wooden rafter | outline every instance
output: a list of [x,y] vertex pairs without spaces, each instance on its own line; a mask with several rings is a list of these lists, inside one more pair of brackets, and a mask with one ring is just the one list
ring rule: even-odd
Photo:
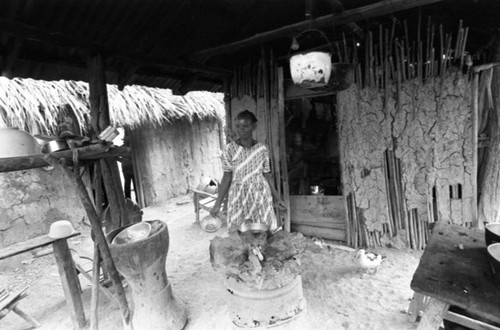
[[[364,34],[362,29],[361,29],[357,23],[353,22],[345,24],[358,38],[362,39],[364,38]],[[339,0],[329,0],[332,7],[333,8],[340,12],[344,11],[344,7],[341,1]]]
[[214,56],[238,51],[238,50],[260,44],[311,28],[318,28],[330,25],[343,25],[354,22],[380,16],[386,15],[400,11],[439,2],[444,0],[385,0],[373,4],[341,12],[341,13],[322,16],[312,20],[308,20],[286,26],[273,30],[257,34],[249,38],[197,52],[193,57],[197,59],[207,59]]
[[201,65],[189,64],[185,62],[158,58],[143,54],[125,51],[111,48],[102,44],[90,42],[73,37],[60,32],[50,32],[38,27],[33,26],[0,18],[0,32],[7,34],[20,39],[31,40],[64,47],[74,48],[89,52],[100,52],[104,53],[108,56],[120,58],[141,65],[155,65],[169,69],[173,69],[196,72],[219,76],[227,76],[231,74],[231,71],[217,68],[211,68]]
[[[32,65],[35,63],[56,69],[58,68],[62,70],[65,69],[78,70],[80,76],[84,74],[86,69],[86,64],[60,60],[49,61],[32,58],[27,58],[24,56],[21,58],[16,58],[14,65],[19,64]],[[148,70],[148,73],[143,69],[146,67],[142,67],[143,70],[138,70],[141,68],[137,68],[133,75],[129,77],[124,86],[132,83],[142,78],[161,79],[166,79],[181,80],[185,79],[185,75],[167,73],[169,72],[162,73],[158,70]],[[106,74],[109,79],[108,83],[118,85],[120,84],[119,79],[123,79],[127,75],[127,71],[119,73],[117,69],[108,67],[106,70]],[[223,80],[222,76],[219,81],[215,78],[211,79],[203,76],[198,76],[197,81],[212,84],[223,85]],[[120,74],[124,74],[124,77],[120,78]]]

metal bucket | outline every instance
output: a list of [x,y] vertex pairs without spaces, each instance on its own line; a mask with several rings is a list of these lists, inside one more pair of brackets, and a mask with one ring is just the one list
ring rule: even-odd
[[299,316],[306,309],[306,302],[303,296],[302,283],[301,276],[299,275],[285,286],[271,290],[258,290],[247,286],[243,283],[230,278],[226,283],[228,294],[228,305],[230,312],[232,322],[238,327],[248,329],[260,327],[275,327],[288,322]]

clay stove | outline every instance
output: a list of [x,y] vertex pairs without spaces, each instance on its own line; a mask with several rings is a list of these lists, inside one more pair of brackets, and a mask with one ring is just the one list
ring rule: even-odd
[[291,234],[284,231],[280,231],[268,237],[267,233],[256,235],[239,235],[235,233],[225,238],[217,237],[211,241],[210,248],[211,261],[213,268],[223,276],[228,296],[228,305],[233,323],[240,328],[275,327],[285,323],[297,317],[305,310],[306,302],[303,296],[299,257],[305,248],[305,238],[300,234]]

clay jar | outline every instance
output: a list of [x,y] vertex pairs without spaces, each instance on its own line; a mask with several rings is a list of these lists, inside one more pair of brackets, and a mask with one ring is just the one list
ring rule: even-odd
[[39,149],[37,144],[34,138],[28,133],[24,131],[19,130],[16,128],[7,127],[5,128],[0,128],[0,158],[15,157],[25,156],[39,153]]

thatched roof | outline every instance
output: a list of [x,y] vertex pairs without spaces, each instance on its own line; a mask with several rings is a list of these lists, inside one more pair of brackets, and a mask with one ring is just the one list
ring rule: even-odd
[[[71,107],[83,128],[89,113],[89,91],[87,83],[75,81],[44,81],[29,79],[8,79],[0,76],[0,127],[8,126],[21,128],[33,133],[44,133],[53,132],[57,124],[57,116],[63,107]],[[195,118],[223,118],[225,113],[222,93],[191,92],[183,96],[172,95],[171,90],[139,86],[126,86],[123,91],[119,91],[116,85],[108,85],[108,95],[111,120],[114,125],[119,126],[136,127],[142,124],[160,124],[181,119],[191,120]]]

